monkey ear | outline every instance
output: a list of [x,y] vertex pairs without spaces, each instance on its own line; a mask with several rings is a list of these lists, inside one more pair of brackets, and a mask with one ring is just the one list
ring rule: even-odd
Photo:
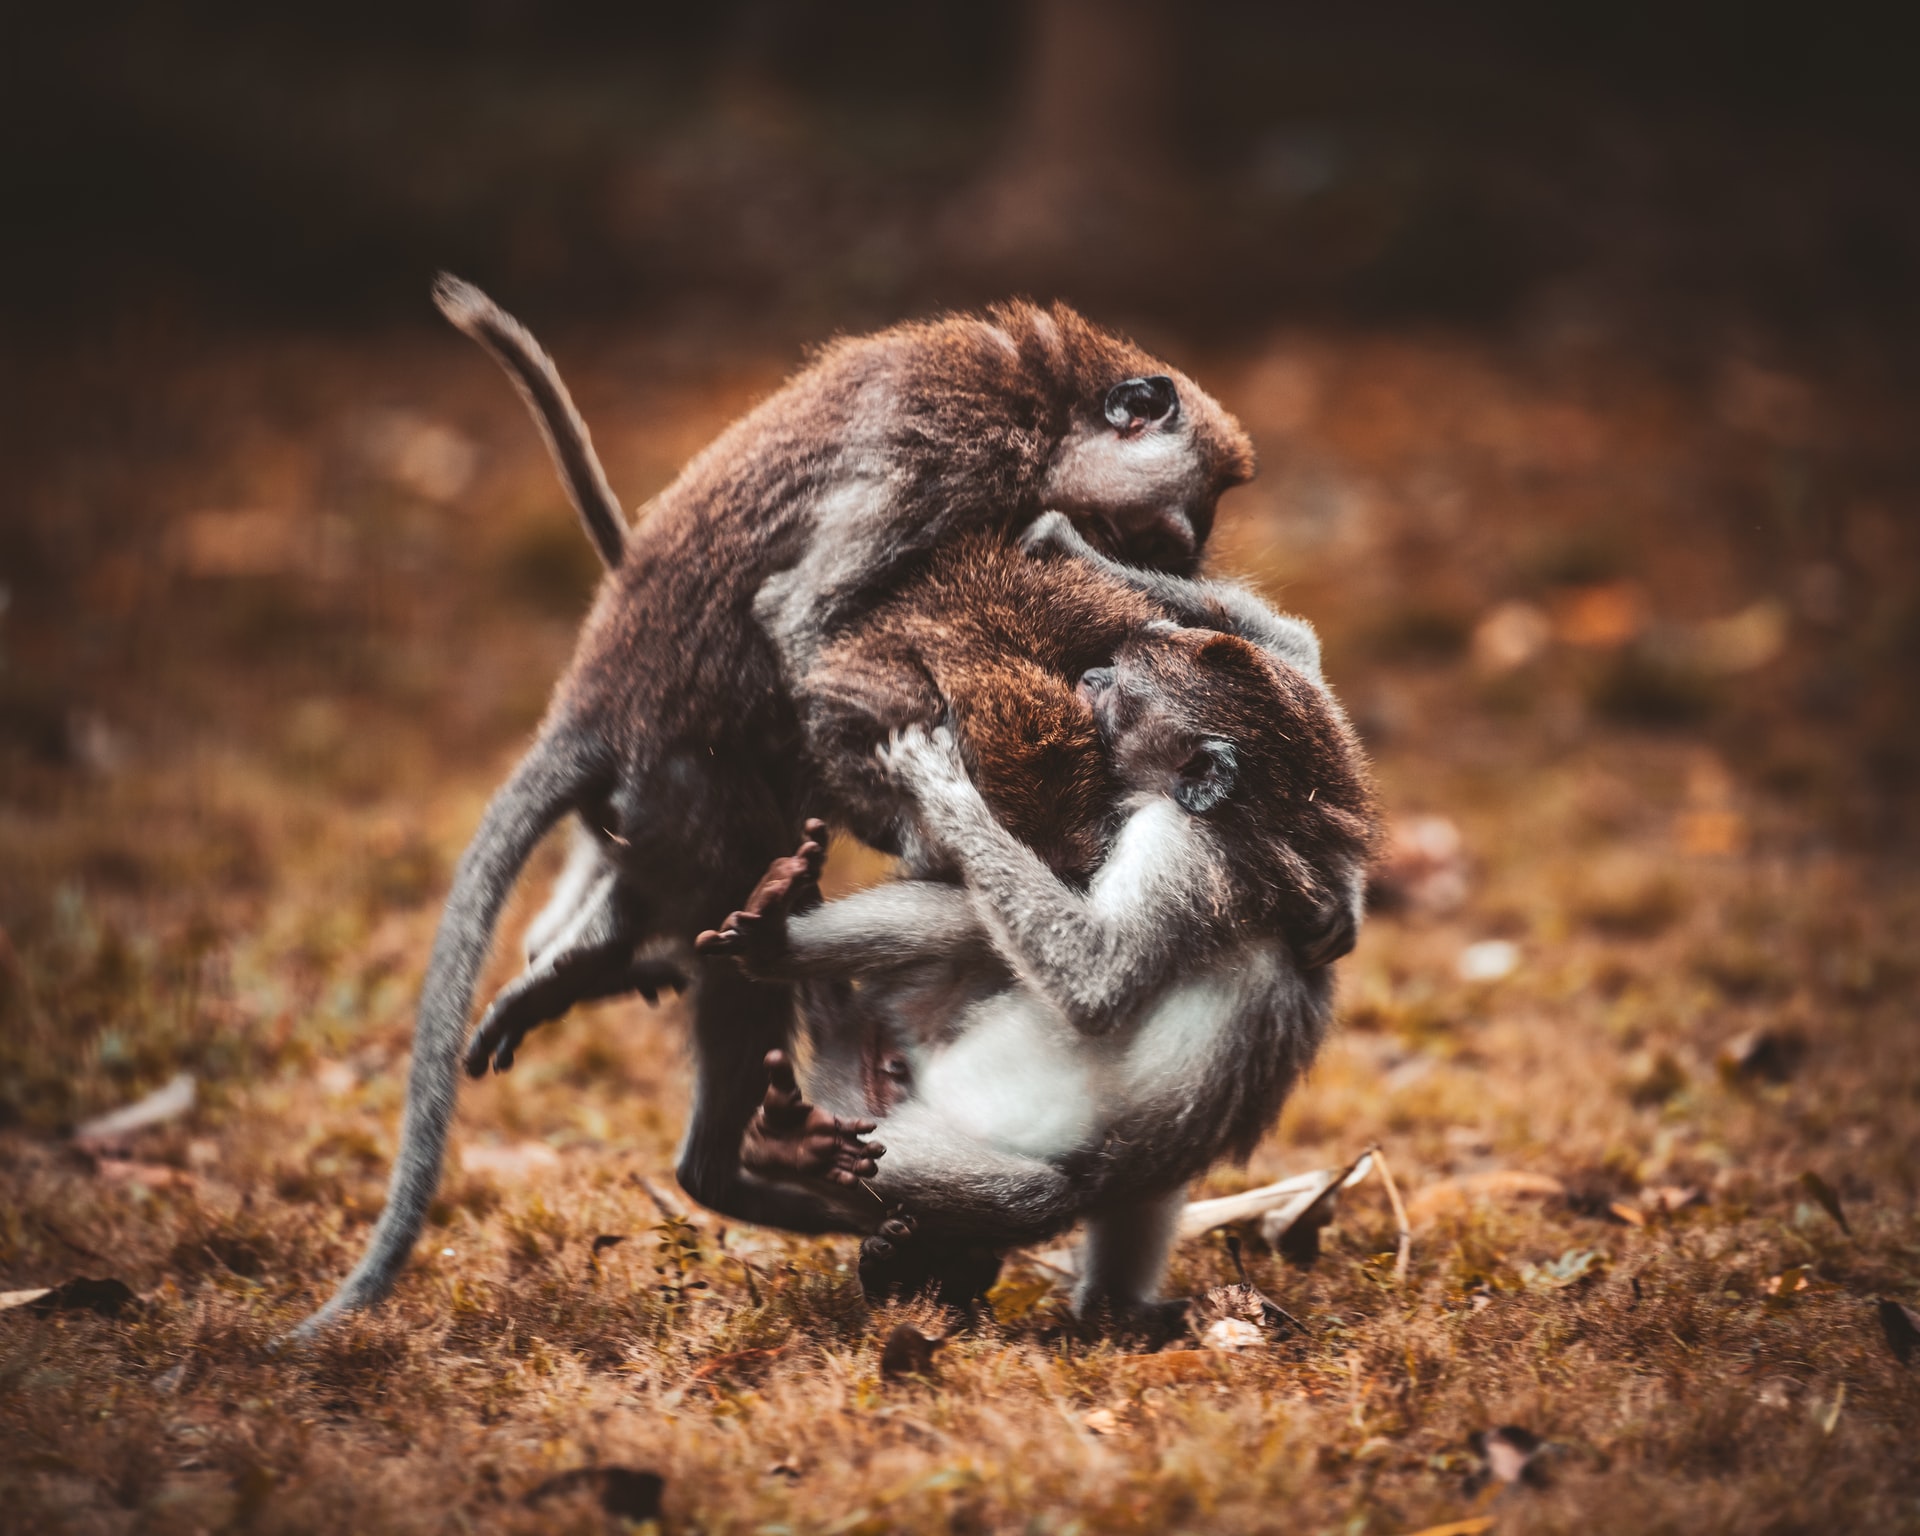
[[1173,798],[1190,814],[1203,816],[1231,794],[1237,775],[1237,759],[1232,743],[1219,739],[1207,739],[1200,743],[1177,772],[1172,789]]

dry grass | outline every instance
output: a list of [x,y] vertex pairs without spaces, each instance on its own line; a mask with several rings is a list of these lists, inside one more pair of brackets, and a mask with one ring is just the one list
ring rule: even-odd
[[[6,804],[0,810],[0,1290],[111,1273],[144,1298],[124,1316],[0,1314],[0,1489],[11,1528],[54,1531],[601,1529],[590,1493],[523,1499],[554,1473],[608,1463],[663,1473],[666,1528],[693,1531],[1407,1531],[1487,1512],[1502,1531],[1898,1530],[1920,1526],[1920,1377],[1883,1340],[1872,1301],[1919,1293],[1920,1039],[1911,1028],[1920,891],[1904,868],[1913,763],[1914,535],[1891,511],[1920,484],[1890,400],[1840,369],[1794,376],[1730,355],[1678,380],[1612,354],[1310,336],[1201,369],[1260,434],[1267,474],[1226,513],[1222,555],[1318,622],[1396,811],[1452,817],[1471,856],[1464,904],[1376,918],[1343,974],[1345,1027],[1252,1166],[1214,1177],[1215,1193],[1386,1146],[1418,1212],[1442,1181],[1500,1168],[1556,1175],[1567,1199],[1457,1201],[1418,1225],[1407,1285],[1392,1283],[1393,1220],[1376,1183],[1349,1196],[1312,1270],[1253,1254],[1253,1278],[1311,1329],[1255,1356],[1145,1355],[1075,1336],[1017,1260],[997,1320],[947,1346],[931,1383],[880,1379],[878,1341],[914,1308],[869,1315],[849,1271],[853,1245],[662,1219],[644,1184],[666,1185],[688,1081],[673,1009],[588,1009],[532,1043],[512,1075],[469,1088],[443,1207],[394,1304],[297,1358],[266,1350],[351,1264],[376,1208],[399,1105],[410,1010],[446,871],[565,652],[584,552],[503,385],[455,347],[250,345],[160,381],[108,435],[55,446],[25,510],[44,560],[5,629]],[[643,494],[776,371],[764,358],[664,371],[606,352],[578,378],[626,494]],[[195,512],[239,507],[329,529],[337,554],[239,576],[194,575],[175,530]],[[384,468],[363,413],[386,405],[447,418],[485,446],[477,479],[447,503]],[[101,1165],[69,1148],[63,1132],[184,1070],[201,1084],[196,1109]],[[1511,1422],[1549,1438],[1547,1486],[1470,1490],[1470,1433]],[[1490,670],[1475,626],[1518,599],[1563,635],[1518,667]],[[1805,1042],[1783,1082],[1723,1072],[1722,1048],[1761,1028]],[[1789,644],[1775,656],[1709,625],[1767,600]],[[1172,1283],[1191,1293],[1231,1277],[1217,1237],[1179,1252]],[[1519,949],[1509,976],[1458,980],[1462,947],[1497,937]],[[1662,1185],[1699,1191],[1698,1203],[1630,1225],[1608,1211]],[[100,510],[79,544],[58,542],[78,493]],[[1811,1170],[1840,1195],[1845,1231],[1801,1181]]]

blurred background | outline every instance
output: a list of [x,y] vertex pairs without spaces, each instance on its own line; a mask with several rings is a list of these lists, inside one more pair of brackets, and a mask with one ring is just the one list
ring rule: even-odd
[[[552,1434],[596,1437],[573,1385],[552,1415],[513,1384],[520,1354],[557,1339],[589,1383],[692,1382],[693,1357],[655,1317],[657,1248],[601,1249],[655,1219],[636,1181],[667,1187],[687,1088],[676,1018],[631,1001],[580,1010],[463,1098],[449,1191],[379,1356],[342,1396],[256,1351],[344,1272],[382,1195],[419,979],[452,863],[541,710],[599,573],[517,396],[427,300],[438,268],[480,282],[555,354],[631,507],[831,335],[1018,293],[1067,300],[1193,374],[1246,422],[1263,467],[1222,505],[1214,559],[1320,627],[1330,675],[1373,751],[1393,825],[1361,949],[1341,967],[1342,1027],[1273,1138],[1211,1190],[1343,1162],[1379,1139],[1420,1209],[1508,1201],[1419,1228],[1412,1310],[1379,1300],[1388,1208],[1362,1198],[1311,1275],[1258,1256],[1256,1274],[1321,1332],[1268,1372],[1321,1451],[1269,1491],[1348,1531],[1345,1455],[1405,1528],[1448,1515],[1463,1436],[1506,1419],[1615,1455],[1607,1491],[1570,1494],[1566,1521],[1634,1530],[1911,1523],[1912,1341],[1873,1322],[1871,1297],[1916,1299],[1920,710],[1920,104],[1907,40],[1868,6],[1142,3],[1138,0],[234,3],[8,7],[0,53],[0,1290],[111,1272],[154,1301],[150,1326],[90,1333],[85,1369],[33,1368],[0,1403],[43,1529],[122,1529],[89,1513],[281,1482],[295,1529],[415,1529],[483,1443],[517,1487]],[[690,1498],[785,1518],[779,1498],[728,1465],[784,1464],[800,1418],[870,1443],[861,1412],[762,1419],[752,1451],[647,1414],[631,1435]],[[780,1370],[814,1393],[819,1339],[863,1326],[835,1245],[734,1234],[813,1298],[753,1345],[805,1340]],[[398,1417],[433,1433],[382,1438],[360,1407],[428,1392],[450,1317],[495,1384]],[[895,1474],[821,1447],[793,1507],[838,1515]],[[1267,1465],[1266,1409],[1236,1442],[1196,1409],[1192,1467]],[[372,1514],[364,1447],[412,1457]],[[1226,1260],[1187,1244],[1175,1287],[1219,1283]],[[512,940],[559,861],[547,848],[504,927]],[[761,1315],[716,1262],[712,1316]],[[1140,1486],[1185,1486],[1143,1433]],[[135,1132],[88,1118],[141,1101]],[[1437,1343],[1416,1367],[1406,1316]]]
[[[1476,860],[1490,930],[1564,931],[1566,914],[1525,882],[1591,882],[1591,850],[1647,859],[1843,852],[1884,873],[1913,831],[1915,604],[1920,111],[1894,34],[1843,8],[1765,16],[1736,5],[1294,7],[1040,0],[1025,4],[341,4],[318,8],[189,3],[14,14],[7,23],[0,140],[9,234],[0,251],[0,443],[10,474],[0,522],[0,764],[10,805],[0,919],[15,935],[57,934],[61,914],[123,904],[143,929],[256,933],[307,857],[351,858],[354,922],[311,948],[321,959],[435,895],[479,794],[537,716],[597,572],[513,394],[426,302],[436,268],[477,279],[542,334],[571,380],[630,505],[829,335],[1016,292],[1068,299],[1198,374],[1254,431],[1264,472],[1223,515],[1219,558],[1314,620],[1403,820],[1434,842],[1409,868]],[[0,1091],[15,1113],[69,1114],[93,1035],[59,1027],[55,1054]],[[1522,832],[1518,803],[1543,817],[1548,844]],[[1501,858],[1531,872],[1496,899]]]

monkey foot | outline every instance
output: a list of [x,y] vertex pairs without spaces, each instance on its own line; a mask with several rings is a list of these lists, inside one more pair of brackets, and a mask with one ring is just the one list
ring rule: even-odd
[[523,975],[502,992],[485,1014],[466,1047],[465,1066],[469,1076],[482,1077],[490,1070],[503,1073],[512,1067],[518,1048],[532,1030],[565,1014],[577,1002],[638,992],[650,1004],[657,1004],[662,991],[683,992],[688,978],[674,963],[655,959],[628,959],[599,952],[568,958],[545,970]]
[[695,940],[696,949],[703,954],[735,955],[751,968],[756,960],[774,960],[785,947],[785,920],[790,913],[810,907],[818,897],[818,883],[825,859],[826,823],[812,818],[805,823],[802,843],[793,855],[774,860],[749,895],[742,909],[729,914],[719,929],[702,931]]
[[805,1101],[788,1057],[776,1049],[765,1056],[769,1087],[743,1138],[740,1163],[750,1172],[771,1179],[817,1179],[848,1186],[875,1174],[885,1146],[862,1139],[876,1129],[874,1121],[840,1119]]
[[973,1314],[998,1277],[1001,1258],[989,1249],[928,1241],[920,1236],[915,1218],[904,1207],[895,1207],[861,1246],[858,1269],[863,1293],[870,1304],[928,1295],[938,1302]]

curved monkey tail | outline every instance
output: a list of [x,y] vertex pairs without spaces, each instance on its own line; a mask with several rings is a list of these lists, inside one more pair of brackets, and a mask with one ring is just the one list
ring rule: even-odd
[[546,442],[567,493],[603,561],[610,568],[619,566],[626,550],[625,516],[594,450],[590,433],[551,359],[528,330],[474,285],[443,271],[434,281],[433,296],[436,306],[454,326],[484,347],[502,366],[526,402]]
[[576,805],[595,780],[589,754],[548,732],[523,759],[490,802],[475,835],[461,859],[440,922],[420,1002],[399,1147],[390,1178],[387,1203],[373,1231],[366,1254],[328,1302],[292,1332],[291,1341],[307,1341],[345,1313],[373,1305],[387,1296],[417,1241],[438,1186],[461,1069],[461,1056],[476,979],[489,951],[495,920],[525,861],[548,828]]

